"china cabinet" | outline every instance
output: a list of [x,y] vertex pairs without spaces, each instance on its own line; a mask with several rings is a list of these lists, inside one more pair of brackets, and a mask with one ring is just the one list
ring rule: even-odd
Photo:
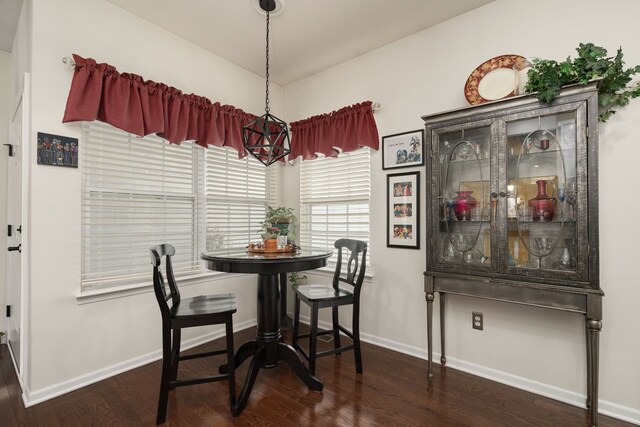
[[445,299],[447,294],[463,295],[579,313],[585,316],[587,376],[587,408],[591,410],[592,424],[597,425],[599,337],[601,326],[603,293],[599,285],[598,256],[598,164],[597,81],[588,85],[568,87],[550,104],[542,104],[533,96],[520,96],[449,112],[425,116],[427,157],[427,218],[428,236],[425,284],[428,315],[428,376],[433,379],[432,358],[433,303],[437,292],[440,300],[441,364],[445,365]]

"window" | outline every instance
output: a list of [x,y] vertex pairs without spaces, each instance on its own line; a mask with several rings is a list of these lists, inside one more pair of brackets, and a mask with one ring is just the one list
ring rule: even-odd
[[[337,158],[324,158],[302,162],[300,172],[301,178],[301,202],[300,239],[302,247],[332,248],[335,240],[346,237],[369,242],[370,224],[369,214],[370,194],[370,148],[362,148],[356,151],[342,154]],[[335,256],[329,261],[329,267],[335,267]]]
[[256,239],[270,196],[274,198],[276,167],[266,168],[252,158],[238,159],[235,150],[215,147],[204,149],[191,143],[176,145],[154,136],[139,138],[102,123],[94,122],[83,125],[82,171],[82,291],[87,291],[148,281],[150,277],[149,247],[164,242],[170,243],[177,248],[173,260],[176,277],[202,272],[201,251],[243,246]]
[[262,164],[253,158],[238,159],[238,153],[234,150],[225,148],[211,147],[206,152],[206,219],[207,223],[206,236],[206,245],[207,251],[214,251],[229,248],[244,248],[248,243],[259,239],[259,232],[266,213],[267,204],[274,204],[278,165],[273,165],[267,168]]

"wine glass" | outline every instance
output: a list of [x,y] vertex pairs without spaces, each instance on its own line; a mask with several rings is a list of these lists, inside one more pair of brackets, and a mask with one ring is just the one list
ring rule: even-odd
[[447,238],[443,243],[443,250],[442,257],[443,261],[449,262],[454,260],[455,258],[455,250],[451,241]]
[[459,155],[461,159],[466,160],[472,153],[472,149],[470,145],[470,144],[465,141],[460,146],[458,150],[458,155]]
[[577,199],[577,194],[575,185],[575,181],[568,181],[565,193],[565,198],[570,207],[570,219],[575,219],[575,207]]
[[564,212],[563,208],[566,195],[565,189],[563,186],[562,188],[558,188],[558,200],[560,204],[561,216],[561,217],[564,221]]
[[548,257],[552,251],[555,240],[553,237],[535,237],[535,241],[538,247],[539,253],[538,258],[539,256],[539,265],[541,269],[543,266],[543,262],[542,258]]
[[453,208],[454,202],[453,198],[448,195],[446,197],[446,208],[447,206],[446,213],[447,211],[446,219],[448,220],[452,219],[455,220],[456,218],[454,213],[453,212]]

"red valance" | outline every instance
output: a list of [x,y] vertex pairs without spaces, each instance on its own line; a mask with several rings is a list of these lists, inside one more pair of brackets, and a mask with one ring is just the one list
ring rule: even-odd
[[379,149],[379,137],[372,109],[372,101],[367,101],[346,107],[333,112],[312,117],[291,123],[291,152],[288,160],[293,160],[300,156],[305,160],[317,158],[319,154],[329,157],[336,157],[339,153],[354,151],[361,147],[369,147],[375,150]]
[[98,64],[91,58],[86,59],[74,54],[75,70],[68,97],[63,122],[99,120],[130,133],[140,136],[156,134],[172,143],[179,144],[184,141],[191,140],[204,147],[211,145],[232,147],[238,151],[240,157],[246,156],[242,138],[242,126],[255,119],[255,115],[247,113],[230,105],[221,105],[194,94],[184,94],[179,90],[161,83],[146,81],[139,75],[118,72],[113,66],[104,63]]

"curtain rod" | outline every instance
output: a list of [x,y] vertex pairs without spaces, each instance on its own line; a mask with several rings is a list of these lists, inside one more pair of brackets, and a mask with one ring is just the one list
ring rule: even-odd
[[[70,67],[75,67],[75,61],[70,57],[63,57],[62,59],[62,63]],[[373,103],[372,104],[372,112],[375,113],[379,110],[381,109],[381,104],[377,102]]]
[[75,67],[75,61],[70,57],[63,57],[62,59],[62,63],[66,65],[71,67]]

